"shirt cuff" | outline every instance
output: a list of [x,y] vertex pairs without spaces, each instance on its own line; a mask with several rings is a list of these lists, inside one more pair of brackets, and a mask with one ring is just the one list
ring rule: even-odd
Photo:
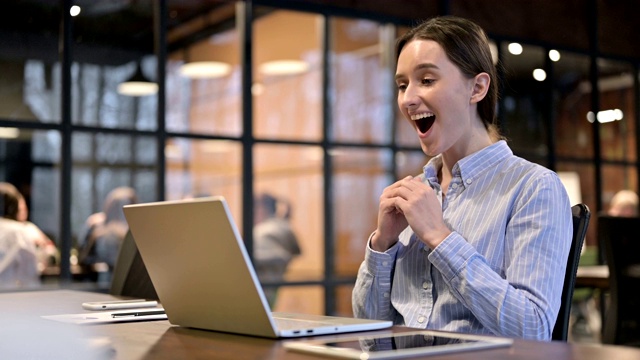
[[444,278],[449,281],[458,275],[472,256],[476,253],[476,249],[465,240],[461,235],[454,231],[446,238],[429,254],[428,259],[442,274]]
[[394,267],[394,262],[399,246],[397,241],[394,245],[384,252],[381,252],[371,249],[371,239],[374,233],[372,233],[367,242],[367,249],[365,253],[365,263],[368,272],[374,276],[378,277],[384,275],[389,276]]

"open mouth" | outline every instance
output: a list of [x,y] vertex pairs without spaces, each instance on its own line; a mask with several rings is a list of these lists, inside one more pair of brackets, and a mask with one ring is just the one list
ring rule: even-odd
[[435,121],[435,115],[430,115],[432,116],[426,116],[419,119],[414,120],[417,127],[420,132],[421,133],[425,133],[431,128]]

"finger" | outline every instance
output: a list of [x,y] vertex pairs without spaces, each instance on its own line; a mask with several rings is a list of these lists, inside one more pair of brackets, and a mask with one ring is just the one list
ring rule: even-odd
[[433,190],[430,185],[426,184],[419,179],[415,178],[405,183],[405,187],[415,193],[429,193],[433,191]]
[[392,197],[385,199],[380,202],[380,210],[387,213],[396,213],[402,210],[399,210],[399,207],[397,203],[398,198],[396,197]]

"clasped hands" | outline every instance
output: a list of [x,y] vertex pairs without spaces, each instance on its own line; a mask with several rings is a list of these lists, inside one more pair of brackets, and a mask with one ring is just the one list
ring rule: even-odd
[[433,249],[443,241],[451,232],[444,222],[441,205],[434,190],[427,184],[423,183],[419,177],[407,176],[384,189],[380,199],[378,215],[378,226],[371,239],[371,246],[373,250],[384,252],[396,243],[400,234],[409,225],[416,236],[430,248]]

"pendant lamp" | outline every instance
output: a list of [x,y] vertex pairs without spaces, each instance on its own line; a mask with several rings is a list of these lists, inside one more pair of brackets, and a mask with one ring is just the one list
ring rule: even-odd
[[138,62],[136,66],[136,71],[133,76],[124,82],[119,84],[117,90],[119,94],[127,96],[142,96],[151,95],[157,93],[158,89],[158,85],[145,77],[141,69],[140,62]]

